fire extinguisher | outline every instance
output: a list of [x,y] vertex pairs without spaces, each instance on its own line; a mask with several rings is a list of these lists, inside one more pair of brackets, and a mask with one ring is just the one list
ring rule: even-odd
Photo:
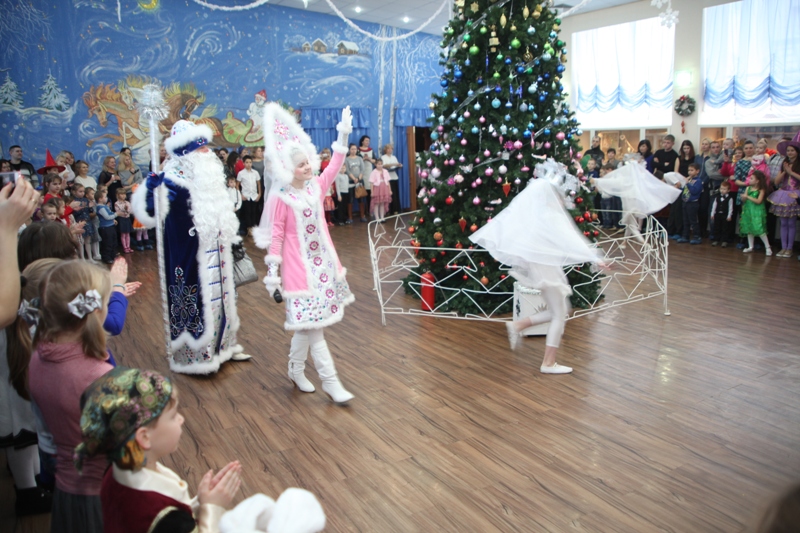
[[421,276],[422,283],[421,294],[421,306],[423,311],[433,311],[435,307],[435,277],[429,270]]

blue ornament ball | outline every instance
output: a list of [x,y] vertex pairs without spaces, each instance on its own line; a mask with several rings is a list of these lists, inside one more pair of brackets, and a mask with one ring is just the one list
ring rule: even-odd
[[522,67],[521,65],[516,67],[516,72],[519,74],[523,74],[525,70],[523,66]]
[[458,79],[457,80],[462,78],[463,76],[463,72],[460,70],[456,69],[454,72],[454,78]]
[[453,101],[454,103],[458,103],[459,102],[459,98],[456,96],[457,97],[453,97]]
[[518,135],[519,133],[519,129],[515,127],[515,128],[512,129],[512,133],[515,135]]
[[447,91],[443,91],[442,96],[443,98],[447,98],[448,97],[448,93]]
[[459,130],[459,131],[456,132],[456,137],[460,139],[461,138],[463,137],[463,132]]
[[483,84],[483,80],[482,78],[478,78],[476,83],[479,85],[482,85]]
[[541,60],[537,59],[534,62],[535,67],[540,65],[540,61]]
[[550,37],[550,38],[554,39],[557,38],[558,34],[554,31],[551,31],[549,35]]
[[539,97],[539,101],[542,102],[546,101],[545,100],[545,95],[543,94],[542,93]]
[[563,55],[567,55],[568,52],[566,48],[562,48],[561,52],[562,54]]
[[569,146],[570,142],[566,139],[562,141],[562,145],[566,147]]
[[440,85],[443,87],[447,87],[449,83],[448,80],[444,79],[443,78],[440,82]]
[[513,104],[509,101],[507,101],[505,105],[506,108],[511,108]]
[[504,120],[506,121],[510,121],[511,120],[511,116],[508,114],[504,116]]
[[583,135],[583,130],[579,129],[576,132],[577,135],[579,136]]
[[477,126],[473,126],[471,130],[471,133],[476,134],[480,133],[479,132],[479,128]]
[[543,132],[545,134],[543,135],[549,136],[551,134],[551,130],[549,128],[545,128]]
[[504,61],[504,62],[506,65],[510,65],[512,62],[511,58],[510,57],[506,57]]
[[470,97],[474,95],[474,91],[473,90],[469,90],[467,94],[467,96],[471,96]]
[[528,130],[533,130],[535,127],[533,123],[531,122],[529,122],[526,127],[527,127]]
[[565,71],[565,67],[563,65],[559,64],[557,67],[557,72],[562,73]]
[[571,140],[573,137],[574,136],[570,133],[568,133],[567,135],[566,133],[566,138]]
[[523,133],[523,137],[527,139],[531,137],[531,132],[527,130],[526,129]]
[[439,138],[439,136],[438,132],[435,132],[435,131],[430,134],[431,139],[435,141]]
[[543,76],[544,79],[549,79],[550,77],[550,73],[545,73]]
[[491,103],[492,107],[496,109],[500,107],[502,103],[501,102],[499,99],[495,98]]
[[464,121],[463,117],[458,117],[457,120],[458,123],[463,123]]
[[541,59],[546,62],[551,60],[552,58],[552,56],[548,53],[544,53]]
[[559,126],[560,124],[560,120],[557,118],[553,120],[553,125],[555,126]]
[[476,102],[473,107],[473,109],[477,111],[481,109],[481,104]]
[[534,112],[532,116],[533,121],[538,119],[538,114]]
[[502,91],[502,89],[500,85],[497,85],[494,90],[498,93]]
[[470,59],[466,59],[464,62],[465,67],[466,66],[470,66],[471,64],[471,63]]

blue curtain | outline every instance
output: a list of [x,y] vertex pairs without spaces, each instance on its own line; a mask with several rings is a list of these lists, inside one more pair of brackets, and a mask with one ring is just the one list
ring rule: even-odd
[[[338,136],[336,126],[341,119],[342,108],[303,108],[301,122],[303,129],[308,133],[318,150],[331,146]],[[353,116],[353,131],[350,136],[350,142],[357,143],[359,138],[364,135],[369,135],[368,131],[371,127],[370,118],[370,110],[366,108],[350,108]]]
[[[410,179],[408,172],[408,158],[409,148],[407,144],[406,128],[410,126],[419,127],[430,127],[428,120],[431,114],[430,109],[401,109],[397,108],[395,112],[394,145],[394,154],[400,163],[404,165],[398,172],[398,177],[401,207],[404,209],[410,209],[410,195],[411,193],[409,189]],[[411,147],[412,152],[415,147]]]
[[718,109],[733,100],[737,105],[751,108],[761,106],[771,99],[772,103],[779,106],[800,106],[800,61],[796,58],[800,47],[800,0],[744,0],[704,9],[703,38],[703,55],[705,86],[705,104]]

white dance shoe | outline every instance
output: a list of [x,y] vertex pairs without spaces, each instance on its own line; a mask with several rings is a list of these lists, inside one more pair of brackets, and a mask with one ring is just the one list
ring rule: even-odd
[[542,365],[540,368],[540,372],[544,374],[567,374],[573,372],[573,368],[566,366],[560,365],[556,363],[551,366],[546,366]]

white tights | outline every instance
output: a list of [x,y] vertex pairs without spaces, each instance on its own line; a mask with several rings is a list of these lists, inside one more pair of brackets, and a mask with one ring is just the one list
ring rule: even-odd
[[372,207],[372,211],[374,219],[379,221],[383,220],[385,216],[385,204],[382,203],[378,203]]
[[[762,235],[757,236],[763,243],[765,248],[766,249],[770,249],[770,245],[768,240],[766,234],[762,234]],[[756,236],[752,235],[748,234],[747,237],[749,247],[751,250],[754,246],[754,237]]]
[[567,309],[567,301],[560,289],[553,287],[545,287],[540,289],[541,295],[547,306],[547,310],[530,316],[525,319],[529,324],[524,327],[534,326],[543,323],[550,322],[546,336],[546,346],[558,348],[565,328]]
[[35,475],[39,474],[40,470],[40,465],[37,445],[31,445],[21,449],[14,449],[13,446],[5,448],[8,466],[11,471],[15,486],[19,489],[26,489],[36,487]]

